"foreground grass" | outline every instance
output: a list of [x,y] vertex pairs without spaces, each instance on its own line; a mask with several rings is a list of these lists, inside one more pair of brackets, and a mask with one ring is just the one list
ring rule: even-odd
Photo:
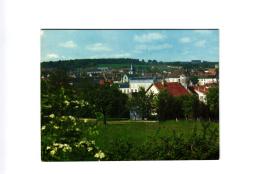
[[166,121],[162,122],[154,121],[142,121],[118,120],[108,121],[106,126],[102,124],[102,120],[98,122],[94,119],[77,119],[71,116],[54,117],[54,115],[50,115],[41,129],[42,133],[41,136],[42,140],[41,144],[42,148],[41,152],[43,161],[82,161],[105,160],[113,161],[114,160],[195,160],[199,159],[204,160],[215,159],[219,159],[219,133],[218,124],[213,122],[193,121]]
[[[102,123],[98,125],[99,134],[96,138],[96,143],[101,149],[105,149],[107,151],[113,151],[114,147],[113,148],[113,143],[119,139],[124,142],[130,142],[134,146],[138,146],[152,139],[155,140],[159,139],[163,137],[168,137],[172,136],[174,131],[178,134],[182,134],[185,139],[193,135],[192,134],[195,127],[198,133],[202,133],[203,128],[202,125],[203,121],[191,121],[183,120],[176,122],[174,119],[169,121],[158,122],[152,121],[153,122],[147,121],[108,121],[108,123],[105,127]],[[215,128],[218,132],[218,123],[210,122],[210,126]]]

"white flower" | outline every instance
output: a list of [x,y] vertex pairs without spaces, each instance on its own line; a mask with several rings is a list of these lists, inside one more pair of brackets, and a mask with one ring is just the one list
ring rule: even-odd
[[62,150],[64,152],[71,152],[72,150],[72,149],[69,145],[65,144],[64,145],[64,146]]
[[56,115],[52,114],[48,116],[51,118],[54,118],[55,116]]
[[51,149],[51,147],[49,146],[47,146],[46,149],[47,150]]
[[93,147],[89,147],[87,148],[88,152],[89,152],[93,150]]
[[69,101],[65,100],[64,103],[67,107],[70,103]]
[[46,126],[45,125],[41,127],[41,130],[45,130]]
[[51,152],[50,150],[50,155],[53,156],[55,155],[56,151],[54,148]]
[[102,151],[98,151],[100,152],[96,153],[94,157],[97,158],[101,159],[105,157],[105,155]]
[[53,129],[58,129],[60,128],[56,125],[52,126],[55,128]]
[[69,116],[69,119],[73,121],[73,122],[77,120],[72,116]]

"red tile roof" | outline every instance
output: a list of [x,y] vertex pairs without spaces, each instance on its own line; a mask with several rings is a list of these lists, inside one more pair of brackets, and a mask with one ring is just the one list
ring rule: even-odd
[[208,84],[200,86],[194,86],[194,90],[201,92],[205,94],[208,93],[209,89],[210,88],[216,86],[216,85],[212,83],[213,84]]
[[195,86],[194,89],[195,90],[205,94],[207,93],[210,87],[209,85],[205,85],[201,86]]
[[170,95],[174,96],[189,95],[189,94],[188,90],[183,87],[180,83],[174,82],[168,82],[170,83],[165,82],[163,86],[162,82],[158,82],[154,84],[157,89],[160,90],[166,89],[169,93]]
[[105,80],[101,79],[100,81],[99,79],[99,85],[104,85],[105,84]]

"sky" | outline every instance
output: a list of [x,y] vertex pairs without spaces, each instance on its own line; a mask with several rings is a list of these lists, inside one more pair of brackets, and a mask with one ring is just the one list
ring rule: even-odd
[[218,61],[219,57],[219,30],[41,30],[41,62],[48,61],[93,58],[133,58],[142,60],[143,59],[146,61],[150,59],[160,61],[186,61],[195,60]]

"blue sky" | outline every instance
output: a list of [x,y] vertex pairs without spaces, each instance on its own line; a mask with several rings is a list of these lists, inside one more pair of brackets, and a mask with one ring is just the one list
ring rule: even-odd
[[211,61],[218,61],[219,57],[219,30],[41,30],[41,61],[51,61],[75,59],[94,58],[134,58],[147,60],[150,59],[154,59],[160,61],[188,61],[196,59]]

